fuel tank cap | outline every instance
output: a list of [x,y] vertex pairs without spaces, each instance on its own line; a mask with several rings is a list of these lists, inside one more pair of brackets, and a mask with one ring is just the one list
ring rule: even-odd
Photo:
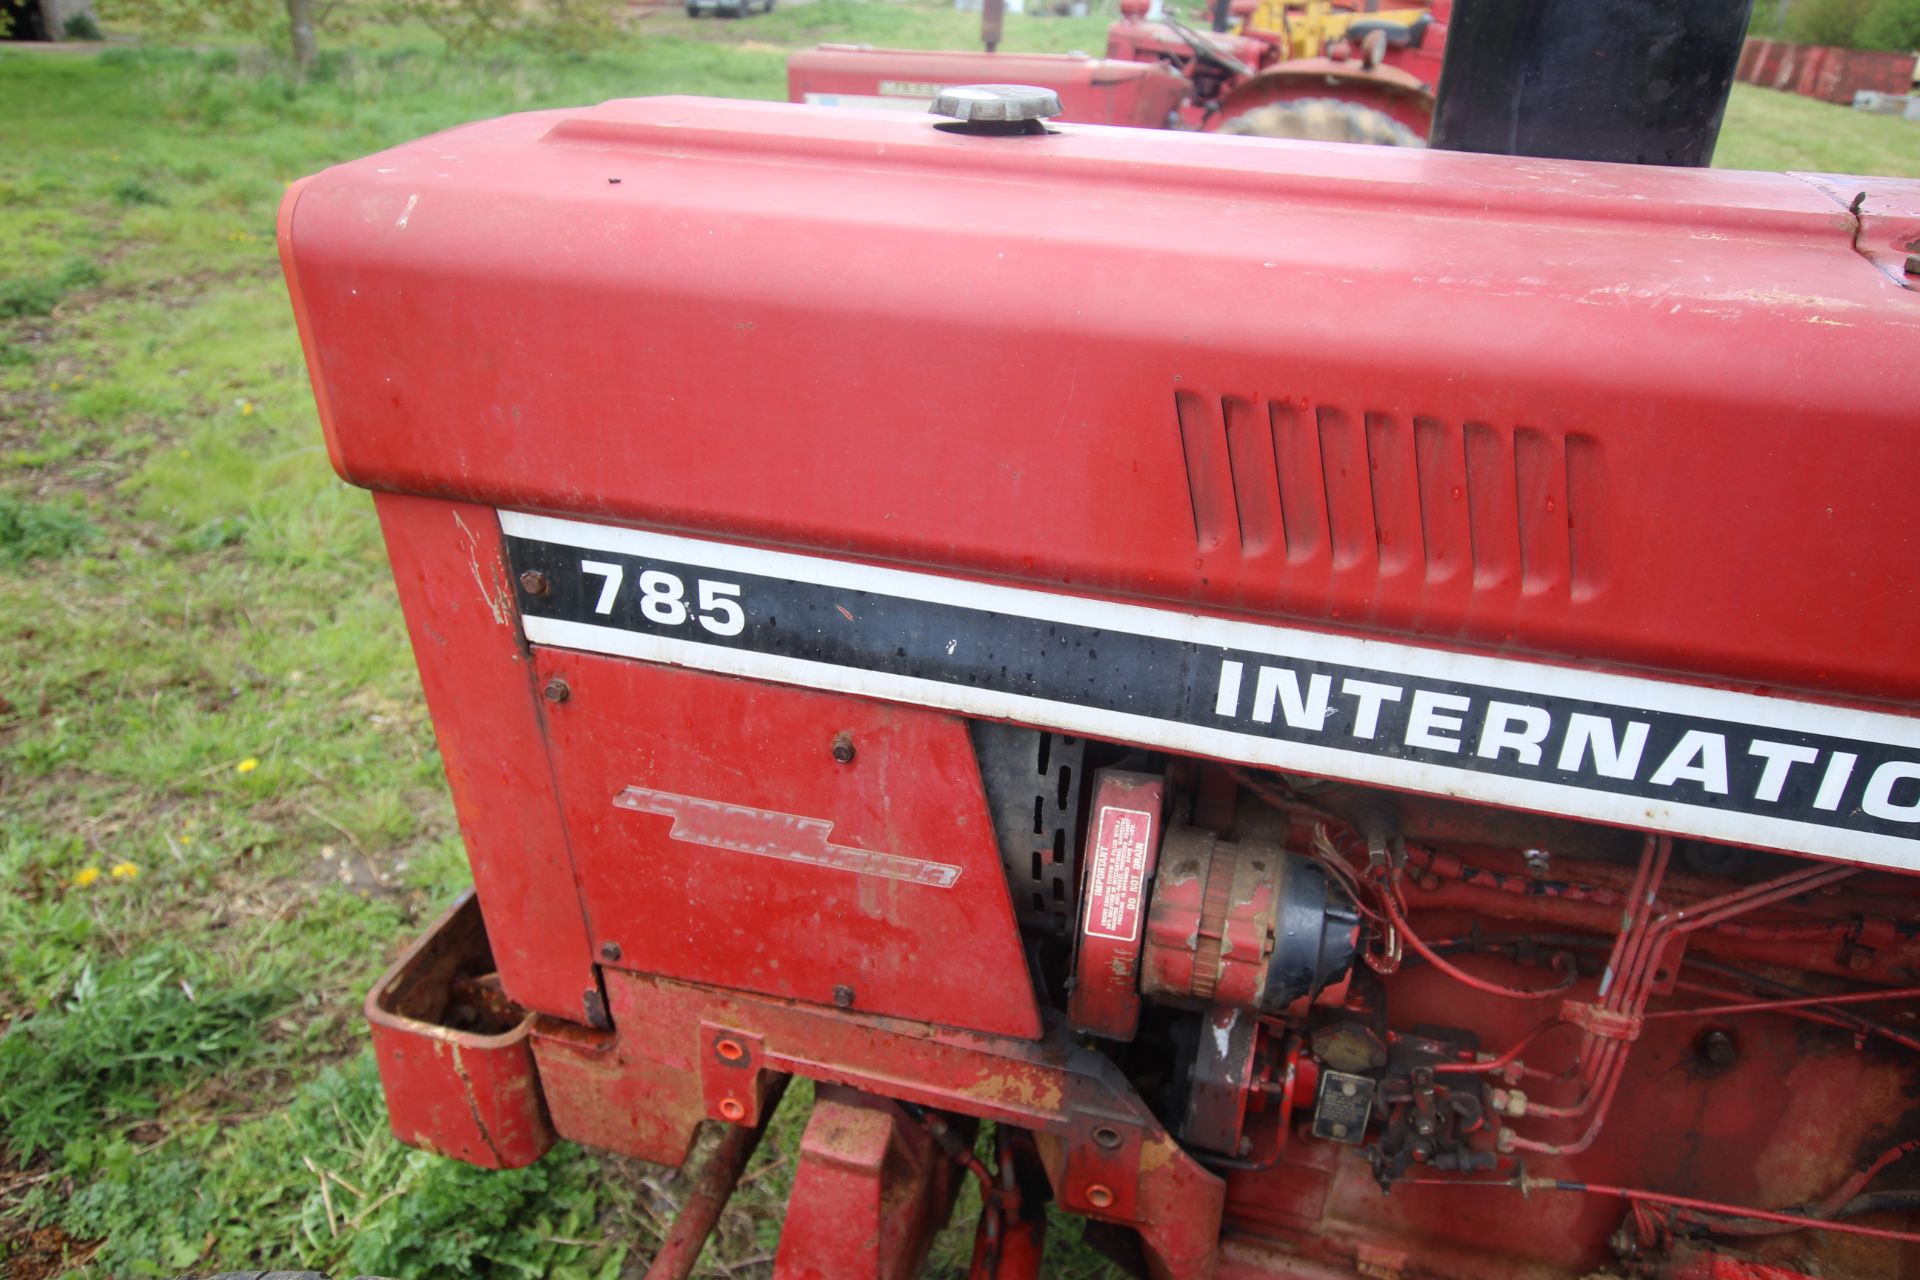
[[929,112],[971,124],[1002,125],[1038,121],[1061,113],[1063,109],[1057,93],[1050,89],[1035,86],[1006,84],[953,86],[943,89],[934,100]]

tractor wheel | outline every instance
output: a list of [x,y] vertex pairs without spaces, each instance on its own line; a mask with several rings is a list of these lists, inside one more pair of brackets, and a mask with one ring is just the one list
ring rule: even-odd
[[1262,106],[1223,122],[1217,132],[1224,134],[1424,148],[1426,144],[1417,134],[1381,111],[1348,101],[1328,98],[1304,98]]

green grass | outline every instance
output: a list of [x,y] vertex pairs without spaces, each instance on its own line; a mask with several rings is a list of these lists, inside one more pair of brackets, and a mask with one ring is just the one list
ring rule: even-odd
[[56,556],[91,543],[97,532],[95,526],[81,513],[61,504],[34,501],[16,494],[0,492],[0,563],[15,563],[45,556]]
[[[529,108],[664,91],[783,97],[785,51],[826,38],[915,47],[973,47],[977,20],[936,4],[822,0],[737,23],[660,13],[589,57],[496,50],[452,56],[417,28],[365,25],[299,85],[272,56],[214,32],[194,51],[157,44],[82,55],[0,51],[0,111],[14,144],[0,149],[0,691],[0,1108],[0,1266],[103,1277],[294,1265],[402,1276],[611,1276],[643,1260],[671,1206],[671,1175],[566,1147],[523,1173],[487,1175],[403,1149],[387,1135],[357,1001],[378,970],[466,880],[464,862],[369,502],[328,470],[272,245],[275,209],[287,182],[318,168],[463,121]],[[1920,128],[1743,86],[1730,108],[1719,160],[1744,167],[1916,172]],[[755,1180],[723,1222],[711,1255],[741,1276],[765,1274],[809,1090],[795,1087]],[[1097,51],[1106,21],[1013,18],[1007,48]],[[1056,1234],[1049,1275],[1098,1275],[1070,1229]],[[936,1272],[965,1266],[963,1226],[941,1238]],[[109,27],[138,11],[102,4]]]
[[[858,0],[815,0],[811,3],[790,4],[738,24],[711,18],[688,20],[675,11],[650,20],[649,30],[733,43],[743,41],[781,46],[781,88],[772,96],[784,96],[784,58],[786,48],[802,47],[823,41],[851,41],[885,47],[957,49],[979,49],[980,15],[929,3],[881,4]],[[1095,7],[1087,18],[1034,18],[1019,14],[1006,15],[1005,49],[1027,52],[1104,52],[1110,17]]]
[[[406,1276],[610,1276],[643,1260],[672,1208],[672,1174],[564,1147],[530,1171],[492,1176],[402,1148],[388,1135],[357,1006],[373,976],[467,877],[368,497],[336,481],[325,462],[273,247],[274,211],[288,181],[329,164],[463,121],[515,110],[664,91],[783,97],[785,47],[834,36],[933,47],[962,37],[968,24],[947,10],[828,1],[742,23],[652,18],[646,35],[583,58],[498,49],[455,57],[416,30],[369,26],[299,85],[272,56],[214,34],[199,52],[156,45],[82,56],[0,51],[0,110],[24,145],[0,149],[0,582],[10,606],[0,613],[0,882],[0,1269],[116,1278],[263,1265]],[[723,1222],[710,1254],[743,1276],[765,1274],[808,1093],[799,1088],[778,1121],[759,1176]],[[1012,22],[1010,43],[1058,49],[1087,44],[1098,23]],[[965,1267],[965,1227],[942,1239],[942,1270]],[[1097,1272],[1067,1246],[1061,1274]]]
[[1892,116],[1877,115],[1755,86],[1736,83],[1728,106],[1714,160],[1716,167],[1920,177],[1920,124]]
[[0,317],[38,316],[50,314],[65,297],[76,290],[99,282],[100,274],[94,263],[82,256],[74,255],[50,270],[0,278]]

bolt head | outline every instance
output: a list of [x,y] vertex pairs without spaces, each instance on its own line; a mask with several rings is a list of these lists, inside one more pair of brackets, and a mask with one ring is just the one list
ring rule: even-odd
[[855,993],[853,986],[842,984],[833,987],[833,1002],[836,1007],[843,1009],[849,1009],[854,1005]]
[[1718,1067],[1731,1067],[1739,1058],[1738,1046],[1730,1034],[1721,1029],[1710,1029],[1700,1038],[1699,1049],[1703,1057],[1711,1064]]
[[559,704],[565,702],[570,696],[570,689],[567,683],[562,677],[555,675],[549,679],[543,690],[543,695],[550,703]]
[[600,953],[603,960],[610,963],[618,961],[622,955],[622,947],[616,942],[609,941],[602,944],[600,948]]
[[544,596],[548,594],[550,585],[547,575],[539,570],[530,569],[519,575],[520,586],[525,593],[532,596]]
[[846,764],[851,763],[856,754],[854,743],[850,733],[843,731],[835,736],[831,745],[831,753],[834,760],[839,763]]

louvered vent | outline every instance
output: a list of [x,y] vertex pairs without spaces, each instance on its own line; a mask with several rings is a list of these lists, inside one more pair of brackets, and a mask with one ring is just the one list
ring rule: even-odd
[[1576,601],[1596,594],[1606,572],[1595,520],[1602,498],[1598,445],[1588,435],[1348,410],[1296,400],[1178,393],[1174,400],[1197,542],[1204,555],[1231,554],[1293,570],[1341,573],[1369,568],[1383,579],[1415,574],[1436,587],[1468,574],[1473,591],[1568,592]]

